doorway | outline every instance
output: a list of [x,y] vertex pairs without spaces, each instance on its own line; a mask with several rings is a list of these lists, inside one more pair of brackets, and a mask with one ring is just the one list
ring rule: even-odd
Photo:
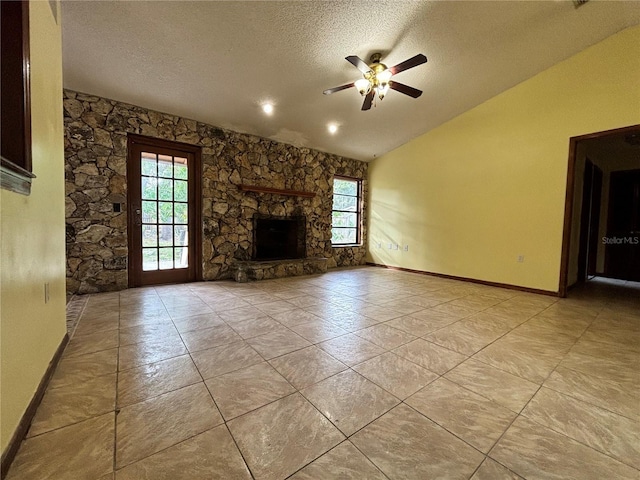
[[[640,260],[640,245],[635,244],[637,239],[640,244],[639,222],[640,180],[636,183],[633,171],[640,170],[640,124],[628,127],[571,138],[570,143],[559,290],[559,295],[564,297],[570,287],[583,282],[594,275],[625,280],[637,280],[638,264]],[[624,248],[613,248],[621,245],[609,242],[610,236],[622,240]]]
[[607,277],[633,281],[640,281],[640,169],[625,171],[611,172],[607,233],[605,239],[605,273]]
[[128,259],[129,287],[173,283],[184,283],[198,280],[201,276],[200,234],[201,228],[200,209],[200,182],[201,162],[200,147],[129,134],[128,141],[127,184],[128,188],[128,238],[129,252]]

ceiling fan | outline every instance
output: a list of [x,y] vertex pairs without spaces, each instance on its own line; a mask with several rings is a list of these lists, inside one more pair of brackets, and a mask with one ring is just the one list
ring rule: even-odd
[[356,87],[361,95],[365,97],[362,107],[363,111],[371,108],[376,92],[379,99],[382,100],[390,88],[413,98],[417,98],[423,93],[422,91],[398,82],[391,80],[391,77],[401,72],[427,62],[426,56],[422,54],[416,55],[394,66],[389,68],[385,64],[380,63],[381,57],[381,53],[374,53],[370,58],[370,63],[369,65],[357,56],[353,55],[345,58],[363,73],[363,78],[351,83],[325,90],[323,93],[327,95],[353,87]]

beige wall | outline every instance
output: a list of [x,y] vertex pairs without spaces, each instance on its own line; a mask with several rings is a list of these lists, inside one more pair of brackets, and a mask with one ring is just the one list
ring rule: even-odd
[[[33,180],[31,196],[25,196],[4,190],[0,192],[1,226],[1,289],[0,293],[1,339],[1,447],[4,452],[50,361],[65,333],[65,280],[64,179],[62,90],[61,30],[54,17],[49,2],[30,2],[32,137],[33,172],[38,177]],[[50,284],[50,300],[45,305],[44,290],[45,282]]]
[[[640,51],[640,27],[633,27],[617,34],[560,63],[372,162],[370,169],[369,261],[390,265],[551,291],[558,291],[564,213],[569,137],[640,123],[640,58],[634,52]],[[397,251],[388,249],[388,243],[401,245]],[[518,255],[524,255],[524,263],[517,262]],[[428,96],[422,103],[428,109]]]

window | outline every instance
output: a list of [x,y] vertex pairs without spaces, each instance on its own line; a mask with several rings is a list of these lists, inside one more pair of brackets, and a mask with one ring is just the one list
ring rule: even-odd
[[339,177],[335,177],[333,185],[332,233],[332,245],[337,246],[358,244],[360,240],[361,208],[361,180]]
[[31,162],[31,125],[29,73],[29,18],[28,1],[0,1],[1,11],[1,39],[0,46],[1,68],[1,148],[0,153],[2,177],[2,188],[29,195],[33,176]]

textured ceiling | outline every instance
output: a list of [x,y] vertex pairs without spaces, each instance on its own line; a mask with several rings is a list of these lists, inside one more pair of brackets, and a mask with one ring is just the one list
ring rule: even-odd
[[[612,34],[640,22],[640,2],[593,1],[575,10],[571,1],[312,1],[200,2],[166,2],[64,1],[62,6],[64,87],[199,120],[213,125],[364,160],[379,156]],[[363,100],[354,88],[324,97],[323,90],[361,78],[359,72],[343,58],[355,54],[367,61],[373,52],[380,52],[389,67],[421,52],[429,58],[428,63],[398,74],[394,79],[425,91],[417,100],[392,91],[370,111],[359,111]],[[268,101],[275,105],[273,116],[266,116],[259,106]],[[335,136],[326,131],[329,121],[341,126]]]

